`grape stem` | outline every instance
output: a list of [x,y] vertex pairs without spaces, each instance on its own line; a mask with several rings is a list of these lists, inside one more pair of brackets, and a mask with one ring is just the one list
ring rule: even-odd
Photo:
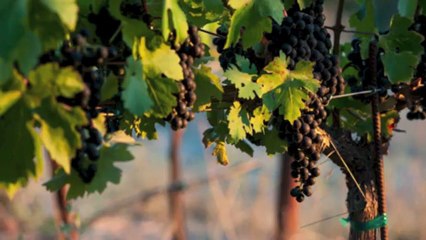
[[227,37],[219,34],[217,34],[216,33],[203,29],[201,29],[200,27],[199,31],[205,33],[215,36],[221,38],[225,38]]

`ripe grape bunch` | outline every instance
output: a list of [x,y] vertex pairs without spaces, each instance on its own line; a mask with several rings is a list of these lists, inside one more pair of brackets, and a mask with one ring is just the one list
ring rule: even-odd
[[[76,155],[71,162],[73,169],[78,172],[79,176],[84,182],[89,183],[95,175],[97,168],[95,162],[99,159],[100,155],[99,150],[102,144],[102,135],[94,126],[93,119],[99,115],[98,107],[101,100],[101,88],[104,81],[104,78],[98,67],[104,64],[109,57],[114,57],[116,52],[113,48],[99,47],[91,47],[87,42],[88,33],[84,31],[74,35],[71,41],[65,41],[61,47],[59,56],[55,56],[53,52],[47,54],[41,57],[40,63],[57,62],[60,66],[65,67],[70,66],[80,73],[84,82],[85,86],[83,91],[77,94],[72,98],[58,97],[58,101],[70,106],[80,106],[86,113],[88,124],[78,129],[80,133],[82,142],[82,147],[76,151]],[[86,157],[92,162],[88,163],[84,161]]]
[[[300,184],[291,190],[291,194],[298,202],[302,202],[306,196],[312,196],[312,191],[311,187],[315,182],[315,178],[319,176],[320,172],[316,162],[320,159],[321,153],[320,146],[323,140],[322,134],[319,134],[318,128],[327,117],[327,113],[324,107],[333,95],[343,93],[345,86],[344,80],[340,75],[339,63],[337,57],[329,53],[332,46],[330,35],[324,27],[325,16],[323,14],[323,0],[319,0],[313,2],[310,6],[301,10],[296,2],[287,12],[287,16],[283,20],[281,24],[274,22],[272,33],[265,34],[265,38],[269,41],[268,52],[273,56],[278,56],[281,50],[288,58],[288,69],[294,69],[298,61],[311,61],[315,63],[313,72],[315,79],[320,80],[321,86],[316,94],[310,92],[309,99],[306,101],[307,109],[302,111],[302,116],[291,124],[287,121],[280,120],[276,121],[277,127],[280,132],[280,137],[290,142],[288,152],[290,158],[292,171],[291,175]],[[283,119],[276,111],[274,114],[277,119]]]
[[225,49],[225,45],[227,40],[228,28],[224,25],[223,25],[216,29],[216,33],[218,36],[213,39],[213,44],[216,45],[218,53],[220,53],[219,62],[223,70],[225,71],[232,65],[237,64],[237,54],[247,58],[250,62],[256,66],[258,71],[262,69],[265,65],[265,59],[257,56],[253,48],[249,48],[245,50],[240,42],[230,47]]
[[191,109],[197,98],[195,91],[196,87],[195,76],[192,68],[195,59],[203,57],[205,52],[205,47],[198,34],[198,28],[194,26],[190,26],[188,32],[189,36],[183,44],[175,50],[179,56],[181,66],[183,71],[184,79],[178,83],[179,91],[176,95],[177,106],[173,108],[171,113],[167,116],[166,120],[170,122],[172,130],[177,130],[186,127],[189,121],[193,120],[195,116]]

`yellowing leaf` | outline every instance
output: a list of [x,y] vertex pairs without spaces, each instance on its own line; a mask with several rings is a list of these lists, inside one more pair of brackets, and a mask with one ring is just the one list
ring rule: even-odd
[[37,109],[37,118],[41,125],[40,136],[41,140],[53,159],[55,161],[64,169],[66,173],[70,173],[71,168],[70,161],[75,155],[77,149],[82,147],[80,132],[77,131],[77,127],[86,124],[87,122],[86,116],[82,109],[78,108],[65,109],[65,107],[57,103],[52,98],[47,98],[43,102],[40,108]]
[[266,106],[262,105],[261,107],[257,107],[253,112],[253,116],[254,117],[250,118],[250,122],[253,128],[254,133],[260,133],[264,132],[265,127],[265,122],[269,121],[271,114],[267,108]]
[[286,62],[282,55],[274,59],[264,70],[268,73],[259,77],[258,81],[261,85],[263,92],[262,98],[265,105],[269,110],[271,112],[278,108],[280,113],[285,117],[283,118],[292,122],[301,116],[301,110],[305,108],[305,102],[308,98],[308,92],[316,92],[320,85],[319,81],[313,78],[313,64],[308,62],[302,61],[298,62],[294,71],[288,71],[283,67],[286,67]]
[[63,23],[67,26],[69,30],[74,31],[77,23],[78,13],[78,7],[76,1],[77,0],[41,0],[42,3],[46,5],[49,9],[59,15],[60,18]]
[[224,73],[224,76],[227,77],[230,82],[234,84],[239,91],[238,92],[238,97],[245,99],[253,99],[257,96],[261,96],[261,90],[258,84],[257,83],[252,81],[252,77],[256,75],[251,75],[247,73],[240,72],[239,70],[234,67],[232,67]]
[[216,156],[217,160],[220,164],[225,165],[225,166],[229,164],[229,160],[227,154],[225,143],[221,141],[217,142],[212,154],[214,156]]
[[16,91],[10,91],[3,93],[0,90],[0,116],[3,114],[20,99],[22,95],[21,91]]
[[143,65],[143,71],[146,78],[151,78],[160,76],[162,74],[166,75],[168,78],[176,80],[183,80],[183,73],[182,68],[179,63],[180,59],[176,52],[167,45],[162,42],[159,47],[152,51],[146,47],[146,40],[142,37],[139,43],[138,53],[142,59]]
[[244,128],[244,124],[242,119],[241,116],[241,106],[239,102],[235,101],[230,109],[230,111],[228,117],[228,121],[229,135],[231,138],[231,142],[238,142],[239,140],[243,140],[246,136],[246,132]]
[[167,40],[171,32],[175,29],[176,37],[176,42],[180,43],[184,42],[187,37],[188,26],[185,13],[182,10],[179,5],[178,0],[163,0],[162,25],[161,23],[162,32],[164,39]]
[[202,111],[209,107],[213,98],[220,100],[222,97],[223,90],[220,79],[217,75],[213,74],[211,68],[204,65],[202,65],[201,68],[194,70],[195,76],[195,82],[197,83],[197,87],[195,91],[197,98],[195,103],[193,107],[193,111]]

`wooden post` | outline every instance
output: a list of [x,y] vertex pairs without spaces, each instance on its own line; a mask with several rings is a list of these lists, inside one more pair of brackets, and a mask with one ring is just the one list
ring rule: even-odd
[[[185,221],[184,204],[182,191],[173,191],[169,194],[170,212],[173,224],[173,240],[186,240]],[[182,173],[180,155],[180,148],[183,134],[184,130],[179,130],[177,131],[172,131],[171,143],[170,160],[170,172],[171,178],[170,180],[172,184],[178,184],[182,182]]]
[[299,205],[295,199],[290,194],[291,189],[296,186],[296,185],[290,174],[291,169],[287,154],[281,155],[280,163],[281,167],[280,174],[280,183],[278,187],[277,217],[276,236],[276,240],[286,240],[296,233],[299,226]]

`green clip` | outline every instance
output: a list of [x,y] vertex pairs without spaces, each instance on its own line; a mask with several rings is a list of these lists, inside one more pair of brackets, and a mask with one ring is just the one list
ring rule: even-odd
[[383,227],[387,225],[388,219],[386,214],[384,214],[378,216],[370,221],[366,222],[361,222],[353,221],[348,218],[341,218],[340,221],[343,226],[348,226],[346,225],[350,224],[352,229],[356,231],[366,231]]

